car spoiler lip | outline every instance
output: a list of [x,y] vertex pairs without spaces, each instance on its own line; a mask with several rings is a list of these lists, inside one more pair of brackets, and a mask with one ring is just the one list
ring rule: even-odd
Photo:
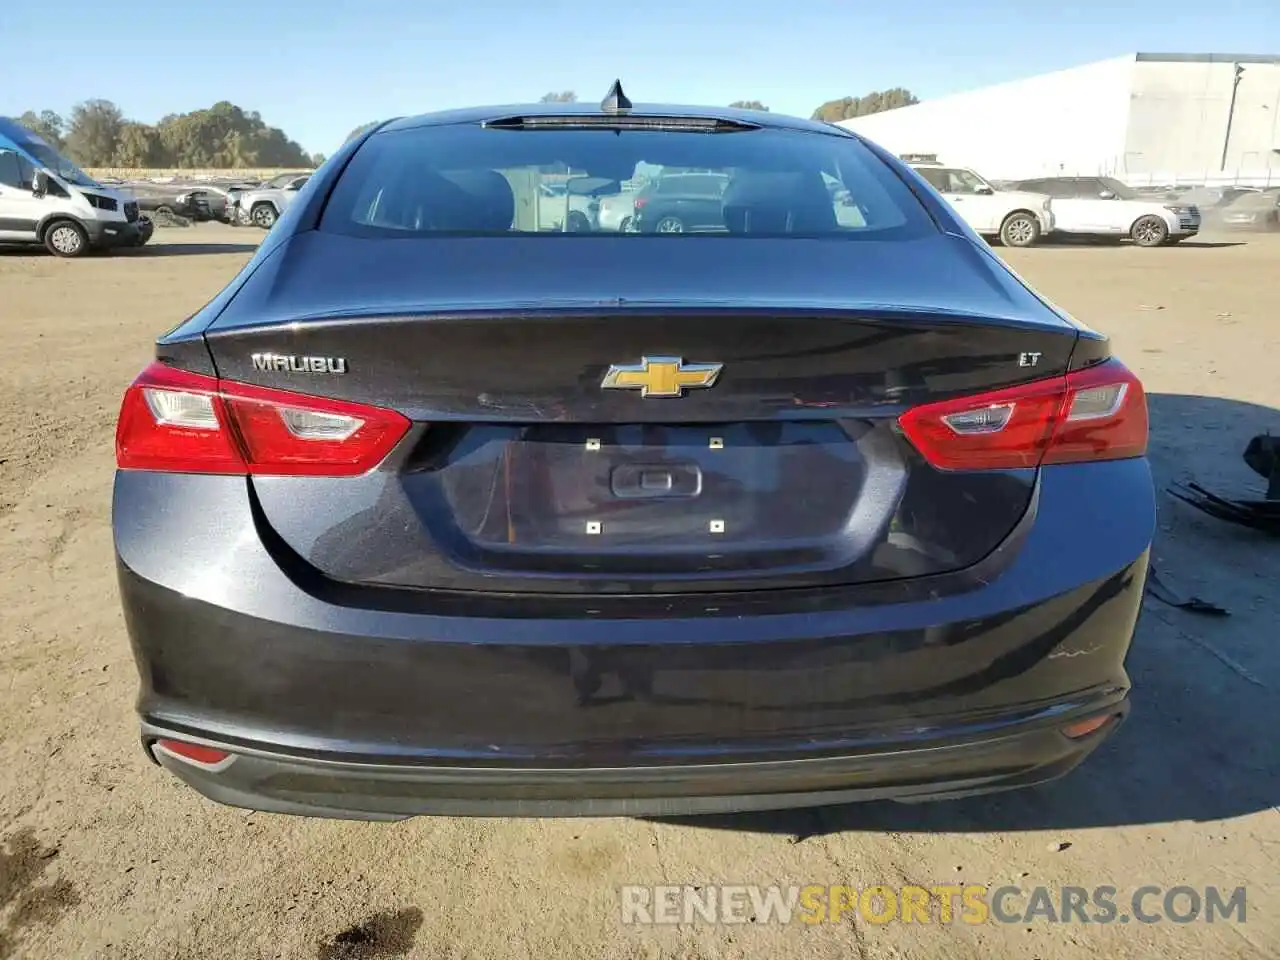
[[[1074,332],[1077,326],[1048,306],[993,257],[974,247],[966,238],[939,234],[900,240],[723,239],[675,241],[598,237],[575,241],[572,235],[545,237],[494,236],[376,239],[310,230],[293,237],[259,268],[208,328],[209,332],[275,323],[375,316],[474,313],[540,313],[551,310],[727,309],[833,314],[876,313],[976,320]],[[670,260],[672,243],[681,249],[678,264]],[[804,254],[783,262],[785,254]]]

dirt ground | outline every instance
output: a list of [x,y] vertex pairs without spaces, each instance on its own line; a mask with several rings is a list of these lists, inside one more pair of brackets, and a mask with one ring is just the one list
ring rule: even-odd
[[[1082,768],[1051,788],[916,808],[880,804],[704,821],[419,819],[391,825],[317,821],[243,812],[207,802],[143,759],[132,714],[136,680],[116,595],[109,526],[113,426],[122,388],[150,356],[151,341],[215,293],[249,255],[258,234],[211,225],[162,232],[151,247],[125,255],[76,261],[0,252],[0,905],[0,960],[12,958],[575,958],[859,958],[1280,957],[1280,550],[1275,542],[1203,516],[1162,494],[1156,564],[1170,586],[1229,608],[1230,618],[1200,616],[1149,601],[1130,661],[1136,709],[1121,733]],[[1119,247],[1052,247],[1010,252],[1011,262],[1034,286],[1113,338],[1116,350],[1144,379],[1150,394],[1157,483],[1190,476],[1216,490],[1260,496],[1264,485],[1240,460],[1248,437],[1280,425],[1280,236],[1148,250]],[[1247,922],[1123,924],[864,924],[637,927],[620,923],[620,884],[922,884],[1113,885],[1125,895],[1141,885],[1247,886]]]

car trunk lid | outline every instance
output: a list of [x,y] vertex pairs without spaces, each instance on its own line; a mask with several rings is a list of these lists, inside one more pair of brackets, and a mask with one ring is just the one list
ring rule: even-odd
[[[897,432],[896,416],[909,406],[1066,372],[1076,333],[1067,322],[1024,322],[1012,316],[1025,306],[995,280],[969,282],[970,307],[984,301],[987,311],[936,308],[933,281],[921,280],[914,303],[884,305],[875,262],[891,263],[873,243],[861,257],[847,257],[842,288],[864,287],[867,302],[833,307],[828,283],[813,283],[808,297],[757,294],[751,281],[709,305],[724,278],[672,270],[673,303],[605,296],[598,279],[574,299],[552,291],[560,284],[522,266],[480,307],[460,301],[478,283],[440,275],[375,291],[360,281],[352,300],[319,311],[302,280],[324,288],[330,281],[314,264],[285,256],[207,337],[220,377],[393,408],[416,424],[383,467],[359,478],[252,477],[264,521],[290,549],[330,578],[382,587],[519,592],[683,592],[851,582],[924,575],[969,565],[997,547],[1028,508],[1034,470],[949,473],[932,469]],[[372,243],[403,255],[419,244]],[[612,289],[630,289],[630,272],[622,271]],[[953,260],[976,255],[940,246]]]

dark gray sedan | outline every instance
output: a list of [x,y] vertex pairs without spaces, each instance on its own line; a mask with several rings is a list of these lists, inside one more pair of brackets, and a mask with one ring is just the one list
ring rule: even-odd
[[1273,230],[1280,229],[1280,189],[1272,189],[1267,191],[1247,193],[1239,196],[1220,211],[1221,222],[1224,227],[1231,229],[1256,230]]
[[[303,188],[245,268],[208,304],[156,342],[155,359],[127,390],[118,420],[113,525],[120,593],[140,677],[141,742],[148,756],[205,795],[238,806],[316,816],[394,819],[420,814],[655,815],[785,807],[881,798],[920,801],[1026,786],[1066,774],[1118,728],[1128,709],[1126,658],[1140,608],[1154,523],[1144,388],[1099,335],[1026,288],[910,167],[855,134],[827,124],[744,110],[633,106],[617,89],[605,102],[466,110],[391,121],[353,140]],[[704,231],[574,232],[542,223],[535,201],[545,179],[581,176],[622,183],[642,167],[717,176],[724,186]],[[857,219],[841,219],[830,178],[856,203]]]

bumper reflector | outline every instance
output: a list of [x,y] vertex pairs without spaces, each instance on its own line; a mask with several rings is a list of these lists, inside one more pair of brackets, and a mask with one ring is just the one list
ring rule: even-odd
[[1111,714],[1080,720],[1061,728],[1061,732],[1070,739],[1080,739],[1098,731],[1116,719],[1116,715]]
[[228,752],[210,747],[167,739],[156,740],[155,746],[170,754],[187,761],[206,766],[216,766],[230,759],[232,755]]

